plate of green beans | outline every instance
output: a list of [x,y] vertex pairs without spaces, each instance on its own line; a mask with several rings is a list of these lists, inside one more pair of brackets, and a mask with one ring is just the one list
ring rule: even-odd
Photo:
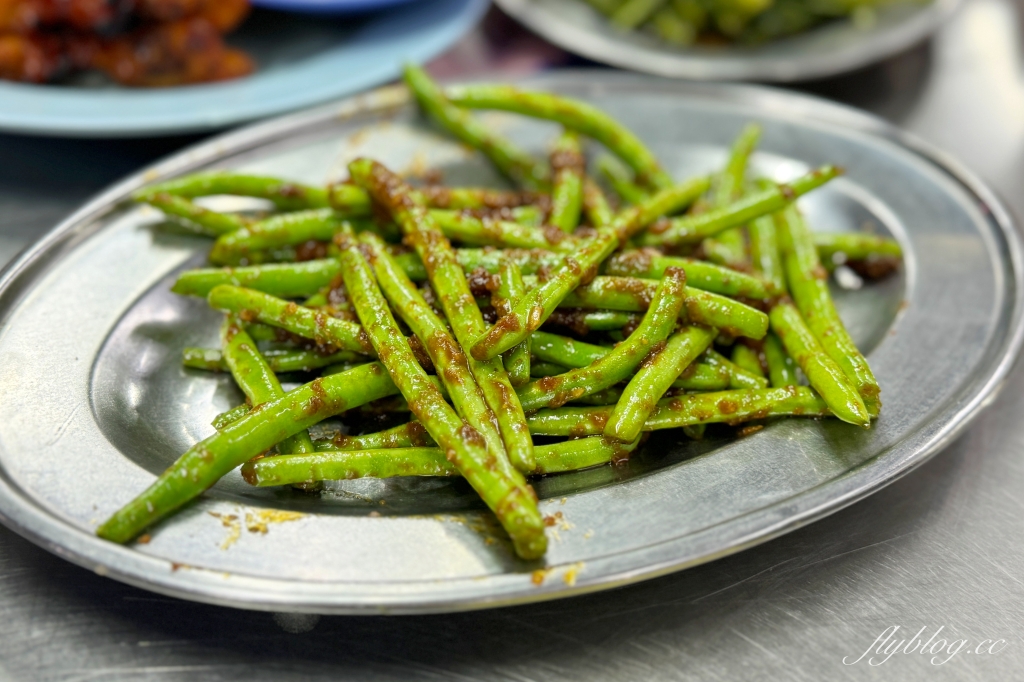
[[497,0],[498,5],[528,28],[561,47],[591,59],[614,66],[669,77],[703,80],[732,80],[788,82],[827,77],[860,68],[905,50],[927,37],[955,12],[961,0],[870,0],[853,2],[842,0]]
[[43,546],[104,575],[175,596],[247,608],[338,613],[439,612],[542,600],[621,585],[708,561],[794,529],[871,493],[940,450],[995,393],[1021,346],[1021,253],[1012,222],[996,199],[968,173],[874,118],[811,98],[751,87],[676,83],[621,73],[557,72],[514,85],[477,83],[444,87],[411,65],[402,84],[248,128],[198,145],[124,181],[90,202],[10,266],[0,281],[0,381],[12,398],[0,406],[0,519]]

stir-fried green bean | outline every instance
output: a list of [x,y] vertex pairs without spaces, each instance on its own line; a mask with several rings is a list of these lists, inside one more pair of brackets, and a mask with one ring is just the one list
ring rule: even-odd
[[475,119],[469,112],[452,104],[433,80],[419,67],[409,64],[404,68],[404,79],[420,105],[432,119],[466,144],[481,151],[491,160],[500,171],[512,180],[528,188],[537,188],[546,184],[548,171],[543,165],[505,139],[495,134],[489,127]]
[[639,244],[645,246],[671,246],[698,242],[705,238],[713,236],[729,228],[743,224],[760,217],[780,210],[808,192],[819,187],[840,174],[841,170],[833,166],[825,166],[786,184],[781,184],[772,188],[749,194],[745,197],[723,207],[695,215],[682,217],[656,224],[637,238]]
[[[868,234],[813,235],[802,221],[793,202],[841,173],[829,165],[784,185],[748,177],[748,160],[761,131],[753,124],[740,133],[725,167],[715,174],[675,182],[637,136],[591,104],[551,94],[483,84],[442,89],[420,68],[407,67],[404,78],[421,109],[447,133],[487,156],[500,172],[523,189],[413,185],[374,160],[357,159],[348,165],[350,179],[320,187],[262,176],[222,172],[174,178],[133,194],[196,234],[214,238],[209,267],[181,272],[171,290],[203,299],[225,314],[219,348],[185,348],[185,367],[228,372],[247,400],[213,419],[214,433],[191,448],[149,487],[99,526],[99,536],[125,543],[201,494],[236,466],[253,486],[297,485],[314,494],[320,481],[369,477],[461,476],[493,512],[523,559],[538,559],[546,550],[545,522],[527,478],[625,462],[650,431],[673,429],[699,440],[710,423],[735,425],[782,416],[833,417],[868,428],[880,406],[877,383],[832,306],[823,266],[847,265],[870,281],[898,265],[899,244]],[[590,0],[624,26],[650,19],[659,33],[683,44],[720,16],[694,0]],[[546,161],[500,135],[470,109],[496,109],[553,121],[564,127]],[[596,164],[618,195],[617,212],[588,172],[582,137],[592,138],[612,153]],[[316,379],[285,393],[276,373],[319,373]],[[260,200],[195,201],[216,194]],[[240,206],[239,212],[212,211],[207,206]]]
[[[500,268],[497,275],[498,285],[492,297],[492,304],[499,315],[506,314],[521,298],[525,293],[525,286],[518,266],[512,261],[506,261]],[[508,351],[503,356],[503,364],[513,387],[518,387],[527,383],[531,375],[530,371],[531,353],[531,339],[528,338]]]
[[[748,161],[761,136],[761,127],[755,124],[749,124],[739,135],[733,145],[729,159],[723,172],[718,176],[714,192],[713,207],[722,208],[739,199],[743,196]],[[723,231],[713,238],[706,239],[702,245],[709,260],[734,268],[743,268],[748,260],[746,236],[742,227],[734,227]]]
[[642,184],[648,184],[659,189],[664,189],[673,186],[673,180],[663,169],[652,152],[629,130],[606,113],[588,103],[547,93],[521,90],[510,86],[496,85],[469,85],[449,88],[446,92],[450,101],[458,105],[478,109],[498,109],[554,121],[599,141],[633,168]]
[[[469,288],[463,269],[458,263],[454,250],[423,207],[410,196],[410,188],[381,164],[362,158],[350,164],[350,171],[355,181],[365,187],[378,202],[385,206],[400,225],[426,267],[429,280],[460,345],[465,349],[484,332],[486,325]],[[472,372],[496,418],[509,456],[515,465],[527,472],[533,468],[532,444],[519,401],[499,358],[480,358],[473,356],[469,361]],[[513,344],[502,350],[509,350]]]
[[543,407],[555,407],[609,387],[628,377],[650,352],[670,334],[677,323],[679,312],[683,304],[685,274],[678,270],[669,270],[661,281],[646,315],[637,330],[626,340],[606,355],[587,367],[576,369],[561,375],[539,379],[529,384],[519,391],[519,398],[525,410],[536,410]]
[[543,521],[537,508],[535,495],[520,473],[510,465],[504,453],[489,446],[479,431],[464,422],[448,404],[420,366],[401,333],[374,278],[372,270],[354,244],[340,253],[345,283],[361,321],[374,348],[399,391],[409,402],[410,409],[445,454],[494,512],[512,540],[518,554],[524,558],[537,558],[544,553],[546,546]]
[[652,356],[642,362],[636,374],[632,377],[610,416],[604,432],[607,437],[623,441],[631,441],[638,437],[647,419],[654,410],[657,403],[669,389],[676,378],[715,340],[716,330],[692,326],[683,329],[671,336],[662,348],[653,351]]
[[836,310],[829,292],[825,272],[818,259],[818,254],[811,235],[797,209],[791,207],[778,216],[786,275],[792,297],[803,319],[832,361],[839,366],[859,393],[871,416],[877,416],[881,407],[880,388],[865,358],[854,344]]
[[191,448],[142,493],[127,503],[97,529],[98,536],[120,543],[129,542],[147,528],[201,494],[227,473],[249,459],[330,416],[397,392],[396,387],[380,363],[374,362],[353,369],[347,372],[315,380],[261,406]]
[[585,162],[577,134],[567,130],[559,139],[550,157],[550,162],[553,174],[551,224],[567,233],[573,232],[578,225],[583,203],[583,181],[585,170]]

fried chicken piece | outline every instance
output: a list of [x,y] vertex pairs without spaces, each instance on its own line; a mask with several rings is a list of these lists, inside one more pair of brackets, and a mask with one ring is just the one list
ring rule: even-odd
[[[252,73],[254,65],[248,56],[225,45],[221,35],[234,28],[249,12],[249,0],[0,0],[0,78],[38,83],[51,81],[76,70],[99,69],[121,84],[134,86],[155,87],[224,80]],[[135,25],[129,33],[105,36],[98,30]],[[133,22],[126,24],[129,13]]]
[[120,83],[133,86],[158,87],[215,81],[237,78],[251,73],[254,67],[249,57],[242,52],[227,47],[218,31],[211,22],[200,16],[182,21],[146,26],[127,36],[99,41],[90,60],[92,66],[103,71]]
[[130,7],[130,1],[120,0],[0,0],[0,33],[30,33],[47,26],[61,26],[75,29],[79,31],[105,31],[122,21]]
[[162,22],[175,21],[187,18],[198,17],[204,18],[223,34],[235,29],[247,15],[250,9],[248,0],[135,0],[134,10],[141,20]]
[[63,40],[59,36],[8,34],[0,35],[0,79],[39,83],[47,82],[66,73],[70,67],[69,60],[65,53]]
[[143,23],[156,23],[178,21],[195,17],[203,17],[222,33],[230,32],[248,15],[249,0],[0,0],[0,33],[30,33],[43,28],[73,29],[80,32],[108,33],[125,25],[131,20]]

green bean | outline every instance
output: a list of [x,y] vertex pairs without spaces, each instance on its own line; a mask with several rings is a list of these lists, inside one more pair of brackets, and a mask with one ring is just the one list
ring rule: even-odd
[[[662,400],[645,423],[642,431],[662,430],[702,424],[723,423],[736,424],[751,420],[779,416],[794,416],[817,417],[832,415],[826,403],[810,388],[791,386],[779,389],[745,389],[685,395]],[[567,407],[541,410],[527,417],[532,434],[539,436],[581,437],[602,434],[614,407],[610,406],[598,407]]]
[[543,187],[547,183],[548,173],[547,168],[507,140],[497,135],[485,124],[475,119],[470,113],[448,101],[443,92],[424,70],[408,63],[404,68],[404,80],[421,107],[435,122],[464,143],[481,151],[510,180],[531,189]]
[[459,212],[431,212],[431,216],[439,228],[447,238],[478,246],[493,246],[523,249],[574,249],[579,242],[561,230],[549,225],[546,229],[504,220],[481,217]]
[[680,427],[686,437],[698,441],[703,440],[706,430],[707,424],[696,424],[694,425],[685,425]]
[[[533,355],[541,362],[534,365],[546,365],[545,372],[549,369],[556,370],[545,374],[534,374],[534,376],[550,376],[564,373],[570,368],[581,368],[589,366],[606,356],[614,349],[540,331],[531,334]],[[722,390],[730,387],[731,376],[726,366],[719,364],[713,365],[697,362],[685,368],[672,384],[673,388],[692,390]]]
[[626,0],[611,16],[611,22],[619,28],[625,30],[632,30],[644,23],[661,7],[665,4],[668,0]]
[[730,388],[737,389],[747,388],[752,389],[766,388],[769,382],[764,378],[763,373],[757,374],[739,366],[712,349],[708,349],[704,354],[703,361],[710,365],[724,368],[730,375]]
[[[500,268],[498,275],[498,286],[492,297],[492,304],[499,315],[506,314],[518,301],[525,293],[525,287],[519,269],[513,261],[505,261]],[[506,352],[503,356],[503,364],[513,387],[518,387],[528,383],[530,377],[531,341],[529,336],[526,340]]]
[[577,288],[584,277],[596,270],[600,263],[638,230],[658,217],[672,212],[688,204],[707,189],[709,182],[707,178],[700,178],[659,192],[646,201],[619,214],[610,225],[599,228],[595,237],[582,243],[576,252],[567,256],[549,279],[530,291],[510,313],[504,316],[475,342],[470,353],[478,359],[484,360],[497,356],[523,340],[531,332],[538,328],[570,292]]
[[189,449],[150,486],[113,515],[97,529],[97,536],[119,543],[129,542],[146,528],[170,514],[205,491],[227,473],[247,460],[316,423],[341,412],[398,392],[381,363],[373,362],[353,369],[348,372],[315,380],[266,403]]
[[331,183],[326,189],[329,206],[339,212],[349,216],[372,216],[372,203],[369,197],[363,189],[349,182]]
[[[409,194],[409,187],[382,165],[365,159],[350,163],[350,172],[354,180],[369,191],[376,201],[389,210],[426,267],[429,280],[459,343],[464,349],[487,328],[469,288],[464,272],[458,263],[454,250],[423,207],[417,204]],[[469,366],[489,405],[498,419],[499,429],[511,462],[525,471],[532,470],[534,464],[532,452],[533,446],[519,401],[499,358],[484,360],[470,357]]]
[[[353,363],[369,361],[364,356],[348,351],[343,351],[327,355],[307,350],[275,350],[263,351],[261,354],[271,370],[276,373],[306,372],[338,363]],[[186,347],[183,353],[183,363],[185,367],[215,371],[230,371],[221,352],[217,349]]]
[[617,464],[624,462],[640,443],[638,438],[629,443],[618,442],[600,437],[593,437],[568,440],[564,442],[536,446],[537,466],[533,473],[538,474],[552,474],[583,469],[608,463]]
[[[595,393],[572,400],[567,404],[573,406],[581,405],[598,406],[614,406],[622,396],[623,388],[619,385],[599,391]],[[562,373],[568,370],[563,369]]]
[[599,12],[607,16],[612,14],[625,0],[586,0],[586,2]]
[[190,347],[186,347],[183,352],[183,366],[192,369],[199,369],[209,371],[229,371],[220,349]]
[[792,303],[781,302],[774,307],[769,315],[772,329],[780,339],[788,354],[792,356],[807,377],[810,384],[821,396],[835,415],[845,422],[866,427],[870,425],[871,417],[860,394],[840,367],[825,351],[816,337],[806,325],[798,310]]
[[[359,478],[386,478],[400,476],[459,476],[459,470],[446,459],[439,447],[403,447],[402,448],[319,451],[314,454],[285,457],[279,456],[264,457],[247,462],[242,469],[243,478],[254,487],[305,484],[331,480],[349,480]],[[577,470],[626,460],[640,442],[623,443],[599,437],[592,437],[538,446],[537,451],[539,458],[534,474],[550,474]]]
[[693,26],[695,31],[699,31],[705,28],[708,22],[708,11],[704,4],[699,0],[671,0],[672,8],[678,16]]
[[282,180],[277,178],[220,172],[194,174],[174,179],[144,188],[133,194],[134,200],[147,202],[155,195],[164,193],[186,198],[216,195],[230,195],[256,197],[271,201],[278,209],[287,211],[329,207],[328,195],[325,189]]
[[352,231],[354,226],[331,209],[315,209],[277,215],[252,224],[242,229],[219,237],[210,253],[209,260],[216,264],[237,264],[243,260],[249,259],[258,252],[279,247],[301,244],[311,240],[322,241],[329,241],[340,231]]
[[411,421],[379,432],[354,436],[339,433],[325,443],[325,449],[332,450],[355,450],[389,448],[418,447],[432,446],[436,444],[420,423],[415,421]]
[[621,330],[626,327],[634,327],[639,324],[641,317],[636,314],[617,311],[600,310],[590,311],[582,309],[565,309],[559,308],[549,318],[545,324],[566,327],[578,334],[583,336],[593,331],[600,331]]
[[328,258],[295,263],[279,263],[230,268],[206,268],[189,270],[181,273],[171,289],[176,294],[206,297],[213,288],[222,284],[251,288],[281,298],[302,297],[329,285],[340,272],[340,266],[336,258]]
[[[686,286],[683,320],[689,323],[712,327],[735,336],[742,336],[756,340],[762,338],[768,329],[768,317],[760,311],[729,298]],[[657,286],[654,280],[614,277],[597,277],[588,284],[579,287],[565,297],[560,304],[566,307],[637,312],[646,310]],[[532,283],[531,278],[524,278],[529,289]]]
[[366,235],[360,240],[365,256],[369,261],[384,295],[415,335],[420,339],[450,396],[454,407],[463,420],[483,436],[490,450],[506,457],[505,448],[496,424],[496,418],[473,377],[465,354],[459,346],[446,325],[423,298],[418,289],[391,259],[382,241],[374,236]]
[[591,225],[596,228],[610,224],[614,219],[614,214],[603,191],[588,175],[583,181],[583,210]]
[[309,308],[318,308],[322,311],[340,319],[355,320],[356,316],[353,307],[348,299],[339,273],[330,283],[322,288],[315,294],[302,302],[302,306]]
[[779,339],[774,333],[769,332],[764,341],[764,352],[769,371],[770,385],[774,388],[787,386],[798,385],[794,361],[788,356]]
[[865,260],[871,258],[902,258],[902,250],[898,242],[894,240],[867,233],[848,233],[814,232],[812,236],[813,242],[817,249],[820,260],[825,266],[830,266],[851,260]]
[[358,324],[335,318],[323,313],[254,290],[226,285],[220,285],[211,290],[207,300],[213,308],[240,315],[246,322],[254,319],[315,341],[319,345],[330,345],[340,350],[368,354],[374,352],[365,332]]
[[591,365],[606,356],[611,350],[610,348],[580,341],[571,338],[542,331],[536,331],[531,336],[531,350],[536,359],[542,362],[553,363],[571,368],[582,368]]
[[[508,261],[515,263],[522,275],[534,275],[543,270],[547,270],[560,264],[564,256],[544,249],[519,249],[461,248],[456,250],[457,260],[467,273],[482,267],[491,274],[497,274],[503,262]],[[413,281],[421,281],[427,279],[426,270],[416,254],[412,253],[398,254],[396,258]]]
[[779,294],[786,292],[785,277],[773,216],[767,215],[753,220],[748,227],[750,242],[751,259],[754,271],[771,284],[772,291]]
[[[544,194],[527,191],[515,191],[469,187],[447,187],[431,185],[419,188],[413,192],[417,200],[432,208],[450,210],[482,209],[486,210],[511,209],[535,205],[542,209],[546,208],[549,198]],[[328,186],[329,199],[332,207],[349,217],[371,216],[371,199],[362,187],[346,182]]]
[[718,334],[715,330],[701,327],[692,326],[684,328],[671,336],[661,349],[656,347],[650,356],[642,362],[636,373],[630,380],[622,396],[612,411],[604,430],[605,437],[627,442],[638,438],[647,419],[655,409],[658,402],[669,389],[678,376],[703,352],[712,344]]
[[[288,333],[270,325],[254,322],[246,323],[246,330],[255,341],[260,342],[275,342],[284,340]],[[207,293],[204,297],[209,297]]]
[[669,270],[659,284],[646,315],[637,330],[605,356],[587,367],[575,369],[562,375],[540,379],[532,382],[519,391],[519,398],[525,410],[535,410],[545,407],[557,407],[570,401],[610,387],[629,376],[655,346],[666,339],[676,325],[684,297],[685,274],[678,270]]
[[204,208],[195,204],[187,198],[166,193],[154,193],[145,195],[145,203],[160,210],[169,218],[192,231],[208,236],[217,237],[242,229],[248,225],[251,221],[236,215],[218,212]]
[[321,376],[328,376],[349,370],[358,365],[363,363],[346,363],[340,363],[329,365],[323,368],[320,373]]
[[635,205],[649,199],[649,193],[644,189],[633,182],[632,172],[612,156],[606,155],[598,158],[598,170],[624,202]]
[[347,290],[374,348],[401,394],[409,401],[409,406],[417,419],[494,513],[511,538],[518,554],[524,558],[536,558],[544,554],[546,543],[543,521],[537,508],[535,495],[520,473],[510,465],[501,452],[488,447],[486,440],[476,429],[465,423],[445,401],[418,363],[400,331],[375,281],[369,266],[356,248],[348,248],[341,251],[342,272]]
[[359,478],[388,478],[400,476],[459,476],[459,470],[446,459],[442,450],[436,447],[373,449],[338,451],[319,451],[311,455],[283,457],[266,457],[247,462],[242,468],[242,476],[250,484],[256,486],[274,486],[334,480],[349,480]]
[[765,372],[760,360],[760,356],[757,350],[743,343],[736,343],[733,347],[731,357],[731,362],[742,369],[761,378],[765,378]]
[[[232,255],[222,262],[216,264],[234,267],[241,267],[265,264],[279,264],[296,262],[300,260],[300,249],[305,253],[319,257],[332,257],[336,255],[336,248],[331,244],[324,242],[316,241],[298,246],[292,246],[276,247],[272,249],[250,252],[244,255],[237,256]],[[312,247],[313,251],[307,248]]]
[[571,131],[565,131],[558,140],[550,158],[550,163],[553,175],[552,196],[552,208],[549,223],[567,233],[572,233],[578,225],[582,208],[583,192],[583,178],[586,165],[577,135]]
[[226,426],[236,421],[249,412],[252,408],[246,403],[237,406],[219,414],[212,420],[211,424],[215,429],[220,430]]
[[[714,194],[714,208],[722,208],[743,197],[746,172],[749,158],[761,137],[761,127],[755,124],[748,124],[734,142],[726,168],[718,177]],[[704,240],[704,249],[710,260],[734,268],[744,267],[748,260],[746,239],[742,227],[735,227],[722,231],[717,237]]]
[[[494,210],[483,209],[475,212],[487,217],[504,219],[520,225],[538,228],[543,226],[547,217],[549,210],[536,205],[525,205],[512,208],[505,208]],[[453,209],[447,209],[431,208],[429,212],[437,218],[439,214],[457,212]],[[463,214],[469,210],[462,210]]]
[[664,255],[653,249],[642,249],[621,252],[609,259],[604,269],[605,274],[613,276],[624,276],[659,279],[668,267],[678,267],[686,270],[688,286],[729,296],[737,296],[754,299],[766,299],[781,291],[770,281],[705,261]]
[[498,109],[558,122],[565,127],[593,138],[602,144],[628,164],[637,174],[639,183],[665,190],[674,184],[672,179],[662,168],[654,156],[636,136],[613,118],[593,105],[548,93],[524,91],[510,86],[494,85],[467,85],[450,88],[446,92],[450,101],[456,105],[477,109]]
[[796,208],[792,207],[777,217],[786,275],[792,297],[801,316],[825,352],[848,378],[862,398],[870,416],[877,416],[881,407],[880,388],[867,362],[850,337],[835,308],[828,288],[826,272],[821,266],[811,234]]
[[727,206],[696,215],[687,216],[657,223],[639,236],[636,241],[642,246],[672,246],[697,242],[717,234],[728,228],[743,224],[762,216],[779,211],[800,196],[824,184],[841,173],[839,168],[832,166],[824,166],[787,184],[780,184],[771,189],[752,193]]
[[555,363],[547,362],[535,362],[531,364],[531,377],[536,378],[540,378],[559,375],[565,373],[569,368]]
[[434,210],[464,210],[509,211],[516,222],[527,223],[526,217],[530,209],[537,209],[544,213],[550,211],[550,197],[544,192],[528,190],[507,190],[473,187],[449,187],[433,185],[416,188],[410,192],[414,200],[427,206]]
[[[284,392],[275,374],[256,348],[256,344],[243,328],[240,321],[234,316],[228,315],[222,326],[221,335],[223,358],[237,384],[246,396],[250,404],[255,407],[280,398]],[[308,453],[313,451],[313,446],[308,433],[303,430],[283,440],[279,445],[279,451],[283,454]]]
[[690,364],[671,385],[671,388],[692,391],[720,391],[732,388],[734,383],[732,377],[727,368],[721,365],[698,361]]
[[651,19],[650,24],[658,36],[666,42],[676,46],[685,47],[691,46],[697,38],[697,30],[694,25],[682,17],[671,7],[666,6],[658,10]]

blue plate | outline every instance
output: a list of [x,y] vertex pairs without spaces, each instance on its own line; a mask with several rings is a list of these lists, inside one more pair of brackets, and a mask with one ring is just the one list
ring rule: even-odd
[[244,49],[258,61],[258,71],[250,77],[224,83],[148,90],[112,86],[40,85],[0,82],[0,130],[38,134],[89,137],[127,137],[192,132],[221,128],[345,96],[396,78],[404,61],[423,62],[442,52],[478,22],[489,5],[488,0],[421,0],[372,15],[342,18],[311,17],[256,9],[229,42]]

